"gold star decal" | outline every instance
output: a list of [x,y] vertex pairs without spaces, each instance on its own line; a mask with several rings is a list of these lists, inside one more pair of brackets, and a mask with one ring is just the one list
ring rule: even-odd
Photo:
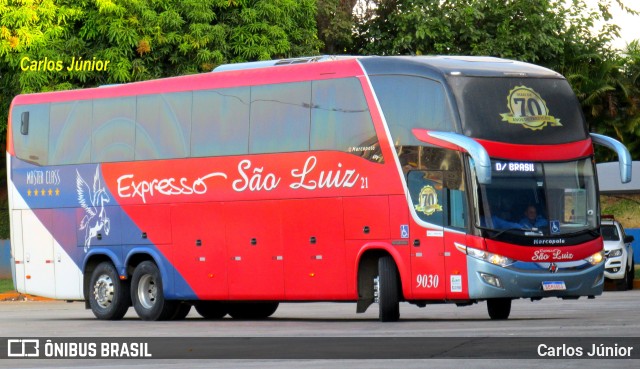
[[35,190],[34,193],[35,196],[38,196],[39,192],[38,190]]
[[58,189],[57,190],[56,188],[55,193],[57,197],[60,193],[60,190]]
[[48,196],[52,196],[53,192],[50,188],[48,191]]
[[41,191],[41,195],[44,196],[45,196],[45,191],[43,188]]
[[31,196],[31,191],[30,188],[27,192],[28,196]]

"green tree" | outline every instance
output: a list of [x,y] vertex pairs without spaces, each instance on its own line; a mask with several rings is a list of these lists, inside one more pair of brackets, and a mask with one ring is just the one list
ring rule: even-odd
[[[605,58],[601,55],[595,55],[587,56],[582,64],[575,66],[568,77],[582,102],[585,117],[592,131],[602,133],[620,140],[628,147],[634,159],[640,158],[640,82],[638,77],[640,73],[640,47],[637,40],[629,44],[625,51]],[[615,154],[608,150],[597,150],[598,160],[616,160]]]
[[[317,54],[321,43],[318,39],[315,23],[315,0],[63,0],[0,0],[0,72],[2,76],[2,96],[0,134],[5,131],[8,106],[13,96],[23,93],[89,87],[105,84],[120,83],[209,71],[221,63],[271,59],[313,54]],[[30,61],[63,60],[65,67],[73,58],[85,60],[109,60],[107,71],[63,71],[21,70],[20,63],[26,56]]]
[[323,42],[324,46],[322,52],[328,54],[343,54],[350,50],[353,44],[354,18],[354,8],[358,0],[317,0],[317,8],[316,19],[318,30],[318,38]]
[[[358,20],[358,31],[356,46],[356,52],[371,54],[443,54],[488,55],[521,60],[542,64],[553,60],[563,53],[565,42],[578,42],[578,39],[567,40],[567,20],[575,5],[567,6],[563,0],[541,0],[519,1],[489,0],[370,0]],[[573,22],[579,22],[574,27],[586,30],[596,20],[592,14],[579,14],[587,16],[571,18]],[[577,0],[573,3],[585,3]]]

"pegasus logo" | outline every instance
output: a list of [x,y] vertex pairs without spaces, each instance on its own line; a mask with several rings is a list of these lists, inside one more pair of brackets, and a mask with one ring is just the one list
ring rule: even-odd
[[105,210],[105,203],[110,203],[110,198],[101,182],[98,167],[96,167],[96,172],[94,176],[93,187],[92,191],[87,183],[77,171],[76,183],[79,203],[86,213],[80,223],[79,230],[85,230],[85,234],[84,251],[87,252],[90,246],[91,240],[99,234],[97,233],[104,229],[105,234],[108,235],[110,231],[110,221]]

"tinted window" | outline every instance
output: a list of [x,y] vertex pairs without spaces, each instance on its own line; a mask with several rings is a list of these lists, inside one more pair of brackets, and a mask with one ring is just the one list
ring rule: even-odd
[[[38,104],[40,105],[16,106],[12,111],[12,119],[14,147],[17,156],[21,159],[44,166],[48,163],[49,131],[49,104]],[[23,113],[28,112],[28,130],[27,134],[21,134],[21,125]]]
[[415,128],[443,131],[450,131],[454,130],[448,103],[442,85],[438,82],[421,77],[400,75],[381,75],[371,77],[371,81],[391,133],[395,145],[418,145],[422,144],[413,135],[411,130]]
[[359,80],[354,79],[339,79],[319,81],[313,81],[312,86],[311,137],[311,150],[336,150],[365,156],[372,151],[378,151],[378,141],[368,107]]
[[406,174],[408,187],[416,214],[424,221],[435,224],[464,229],[467,225],[467,200],[464,177],[464,168],[461,153],[457,151],[433,147],[411,146],[403,146],[398,153],[400,162],[403,170]]
[[138,96],[137,105],[135,141],[135,160],[179,158],[188,156],[190,147],[191,106],[192,92]]
[[613,225],[602,225],[601,228],[601,233],[605,241],[619,241],[620,237],[618,233],[617,227]]
[[206,91],[197,91],[193,93],[193,115],[191,156],[196,156],[248,154],[249,118],[249,110],[250,88],[245,88],[235,88]]
[[256,86],[251,88],[251,119],[249,141],[249,153],[265,153],[307,151],[309,147],[310,113],[311,95],[311,82],[296,83]]
[[50,145],[49,150],[50,164],[58,165],[88,163],[90,161],[91,149],[91,140],[90,140],[92,129],[92,114],[93,102],[90,100],[82,100],[80,101],[57,103],[52,103],[50,111]]
[[587,139],[587,132],[580,106],[567,81],[563,79],[523,78],[489,78],[467,77],[450,77],[449,79],[458,103],[464,134],[471,137],[520,144],[555,144]]
[[136,110],[136,97],[94,100],[93,105],[92,153],[91,158],[92,162],[130,161],[134,159],[135,126]]

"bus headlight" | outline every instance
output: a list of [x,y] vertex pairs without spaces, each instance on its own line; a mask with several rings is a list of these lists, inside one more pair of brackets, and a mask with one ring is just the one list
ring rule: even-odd
[[604,251],[600,251],[596,253],[585,259],[586,261],[593,265],[596,265],[604,261]]
[[486,251],[476,249],[457,243],[455,243],[456,248],[460,251],[474,258],[482,260],[490,263],[496,265],[504,267],[511,265],[516,261],[512,259],[498,254],[491,253]]

